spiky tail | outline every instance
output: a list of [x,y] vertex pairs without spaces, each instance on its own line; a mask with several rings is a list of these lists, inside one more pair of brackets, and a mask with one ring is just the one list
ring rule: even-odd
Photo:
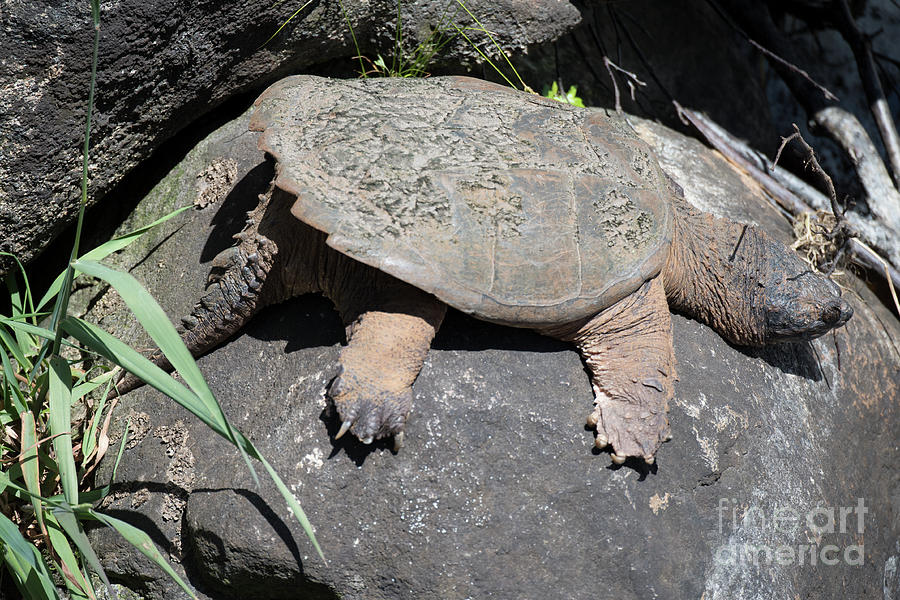
[[[268,273],[272,268],[278,248],[271,240],[251,230],[234,235],[240,242],[238,246],[229,249],[214,260],[207,293],[197,303],[189,316],[183,319],[182,339],[193,356],[200,356],[228,339],[250,319],[263,305],[261,289]],[[123,395],[145,383],[133,375],[127,374],[117,384],[118,394]],[[159,367],[169,372],[174,369],[164,355],[158,350],[148,357]],[[255,224],[251,221],[247,224],[251,226]]]

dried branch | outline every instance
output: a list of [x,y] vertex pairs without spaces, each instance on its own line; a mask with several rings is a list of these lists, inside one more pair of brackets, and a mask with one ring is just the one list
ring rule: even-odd
[[762,170],[744,153],[737,148],[731,135],[712,121],[707,117],[689,109],[685,109],[679,103],[674,102],[678,114],[682,121],[690,124],[697,128],[707,141],[730,161],[753,176],[764,188],[771,192],[773,196],[779,204],[792,215],[797,215],[809,210],[809,206],[783,185],[769,176]]
[[813,172],[818,174],[822,179],[828,192],[830,201],[832,214],[837,218],[841,219],[846,209],[839,206],[833,181],[829,174],[823,169],[818,161],[812,148],[803,137],[797,125],[793,123],[793,127],[795,132],[786,138],[782,138],[782,142],[779,147],[772,165],[773,169],[777,164],[783,150],[791,141],[798,139],[806,151],[807,157],[805,162],[806,166],[811,167]]
[[[789,172],[777,166],[761,153],[735,138],[723,128],[707,117],[675,103],[676,109],[681,117],[695,126],[712,146],[751,177],[786,211],[794,217],[816,210],[828,211],[831,203],[824,195]],[[854,263],[889,279],[895,287],[900,287],[900,273],[894,265],[900,264],[900,251],[897,233],[886,229],[883,223],[870,219],[866,219],[854,212],[847,212],[844,216],[851,230],[877,247],[891,258],[887,261],[868,245],[854,238],[850,239],[847,245],[848,256]]]
[[618,113],[622,111],[619,88],[612,70],[615,69],[625,75],[630,91],[630,96],[633,102],[635,99],[635,94],[636,86],[646,86],[646,83],[641,80],[635,73],[626,70],[613,63],[607,56],[603,56],[603,61],[614,87],[615,109]]
[[867,195],[866,200],[873,214],[884,221],[887,226],[900,232],[900,192],[895,188],[889,173],[871,139],[855,115],[837,106],[831,106],[816,112],[812,117],[843,149],[854,166]]
[[838,265],[847,249],[848,241],[856,235],[847,224],[845,217],[846,208],[841,207],[838,202],[832,178],[820,165],[813,149],[803,137],[797,125],[793,123],[794,133],[783,139],[773,162],[773,168],[776,166],[782,151],[790,141],[798,140],[806,151],[805,166],[821,177],[828,192],[831,208],[831,215],[834,221],[829,228],[822,231],[821,235],[825,241],[830,242],[836,250],[825,270],[826,274],[830,275]]
[[884,93],[873,56],[870,39],[859,30],[854,19],[846,0],[838,0],[832,4],[832,14],[837,28],[853,53],[870,109],[877,124],[890,164],[895,185],[900,188],[900,139]]
[[794,65],[799,62],[795,57],[796,53],[792,43],[782,31],[775,27],[767,6],[763,3],[749,3],[743,0],[719,0],[715,2],[710,1],[712,5],[720,4],[730,17],[727,21],[748,41],[757,40],[756,47],[765,46],[767,56],[777,56],[779,60],[772,60],[771,65],[809,115],[834,103],[829,94],[822,91],[825,87],[815,81],[814,76]]

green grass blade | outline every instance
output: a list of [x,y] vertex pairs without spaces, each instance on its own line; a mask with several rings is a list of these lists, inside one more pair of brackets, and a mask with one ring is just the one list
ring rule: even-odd
[[76,269],[87,274],[101,279],[113,286],[156,344],[200,400],[206,406],[206,414],[216,422],[220,429],[226,431],[223,435],[237,447],[255,482],[258,486],[258,479],[254,469],[242,446],[237,443],[237,438],[220,406],[214,397],[188,349],[163,310],[145,288],[130,274],[113,269],[103,264],[89,261],[74,263]]
[[214,401],[207,385],[193,358],[166,314],[155,300],[134,277],[127,273],[113,269],[100,263],[89,261],[78,261],[73,265],[79,271],[107,282],[114,287],[156,344],[163,352],[191,389],[204,400]]
[[[257,455],[273,481],[292,511],[322,560],[327,563],[325,557],[313,531],[312,526],[307,517],[294,496],[271,465],[261,456]],[[248,440],[245,441],[252,446]]]
[[392,59],[391,73],[395,73],[403,70],[402,41],[401,10],[400,0],[397,0],[397,20],[395,30],[395,44]]
[[[20,390],[18,381],[15,376],[15,371],[4,348],[0,348],[0,362],[3,368],[3,380],[0,384],[2,387],[3,392],[0,396],[4,403],[4,409],[9,410],[10,406],[6,403],[10,398],[12,401],[12,407],[16,414],[20,414],[26,410],[24,393]],[[11,341],[11,338],[3,327],[0,327],[0,343],[5,345],[8,340]],[[26,370],[30,368],[29,364],[19,362]],[[13,348],[8,348],[11,353]]]
[[0,322],[12,329],[16,330],[20,330],[35,336],[43,338],[47,340],[52,340],[54,336],[53,330],[33,325],[16,320],[0,316]]
[[20,414],[21,420],[21,442],[22,446],[20,461],[23,477],[26,487],[33,495],[31,501],[39,528],[42,533],[47,533],[43,517],[43,503],[40,497],[41,492],[40,485],[40,464],[38,458],[38,444],[35,419],[32,411],[25,411]]
[[[191,412],[215,432],[238,447],[247,464],[249,462],[244,445],[239,445],[239,440],[245,440],[243,436],[232,430],[220,411],[215,415],[209,414],[209,406],[201,401],[199,397],[146,358],[113,336],[94,325],[70,316],[62,324],[64,330],[90,349],[139,377],[149,385],[166,395]],[[213,398],[213,407],[219,408]],[[253,456],[258,456],[254,447]]]
[[73,317],[67,318],[62,324],[64,330],[89,348],[136,375],[192,412],[217,433],[237,446],[251,473],[256,476],[249,462],[248,454],[262,461],[321,557],[321,550],[304,513],[285,485],[248,439],[232,429],[180,337],[159,305],[130,274],[119,272],[98,263],[79,262],[74,265],[78,270],[106,281],[114,287],[148,332],[193,390],[189,390],[166,374],[157,366],[116,338],[94,325]]
[[[82,571],[81,566],[71,546],[70,541],[76,541],[71,536],[67,537],[68,531],[59,521],[61,515],[68,514],[74,521],[74,516],[64,510],[57,510],[47,513],[48,529],[50,543],[60,562],[57,567],[70,593],[77,598],[95,599],[96,595],[86,576]],[[66,575],[67,571],[70,575]]]
[[[98,575],[115,599],[116,595],[98,558],[87,537],[82,526],[71,509],[67,510],[56,509],[52,513],[67,535],[70,540],[74,542],[81,555],[95,573]],[[85,588],[91,596],[95,595],[88,581],[84,581]]]
[[9,571],[14,574],[18,587],[31,598],[42,598],[56,600],[60,598],[44,559],[33,545],[23,538],[15,524],[4,515],[0,514],[0,540],[3,548],[4,560],[9,567]]
[[[11,315],[14,320],[25,321],[27,317],[23,316],[28,312],[25,306],[26,297],[30,302],[30,290],[27,291],[24,299],[19,290],[14,276],[11,274],[6,277],[6,284],[9,295],[11,310]],[[36,344],[35,340],[30,338],[22,331],[16,330],[14,333],[18,347],[22,349],[30,349]],[[23,275],[27,290],[28,283],[27,276]],[[32,309],[31,313],[35,312]]]
[[454,23],[453,25],[459,35],[461,35],[479,54],[506,82],[511,88],[517,88],[511,81],[491,60],[466,34],[464,30]]
[[281,30],[286,26],[303,10],[310,4],[312,3],[312,0],[308,0],[308,1],[295,11],[286,21],[282,23],[274,33],[263,43],[261,47],[265,46],[280,33]]
[[69,265],[66,269],[61,286],[60,292],[56,297],[49,327],[56,334],[51,347],[46,343],[41,351],[39,363],[46,355],[49,347],[52,355],[58,354],[62,340],[62,332],[60,328],[60,323],[67,314],[74,276],[74,270],[72,266],[79,254],[80,243],[83,226],[85,209],[88,203],[88,181],[90,141],[96,84],[100,34],[99,7],[99,0],[92,0],[92,12],[94,28],[90,83],[86,111],[86,118],[83,151],[81,186],[81,195],[75,229],[75,237],[70,255]]
[[[4,252],[0,252],[0,256],[4,256],[11,257],[16,263],[25,285],[25,297],[28,301],[30,312],[34,312],[33,299],[29,283],[29,279],[24,266],[18,257],[12,253]],[[7,274],[7,287],[11,285],[15,286],[15,279],[13,273]],[[23,304],[21,307],[22,312],[25,312]]]
[[95,325],[70,316],[62,324],[65,331],[91,350],[139,377],[148,384],[174,400],[197,417],[208,426],[227,439],[227,431],[209,414],[205,405],[194,393],[142,355],[124,343]]
[[32,545],[26,540],[22,536],[15,524],[4,515],[0,513],[0,537],[6,548],[10,549],[18,558],[26,563],[32,568],[39,569],[39,563],[34,560],[34,556],[31,551]]
[[[123,249],[137,240],[149,231],[184,211],[193,207],[191,206],[184,206],[158,219],[147,225],[108,241],[84,254],[77,260],[99,261],[113,253]],[[59,293],[66,273],[62,272],[56,278],[39,302],[35,310],[39,311],[54,297]]]
[[[490,32],[484,26],[480,21],[468,8],[462,0],[455,0],[477,25],[479,30],[486,34],[489,39],[493,44],[498,52],[504,59],[522,86],[522,90],[529,91],[530,89],[524,82],[507,55]],[[473,44],[473,46],[488,62],[507,82],[512,87],[516,88],[497,67]],[[469,41],[468,37],[465,38]]]
[[165,559],[153,543],[149,536],[144,532],[128,523],[89,509],[85,509],[87,514],[117,531],[120,535],[151,560],[171,578],[192,598],[198,598],[182,579],[178,575]]
[[96,389],[104,385],[110,386],[117,374],[114,370],[104,370],[100,367],[95,366],[93,370],[101,371],[100,375],[90,378],[91,371],[81,373],[72,387],[73,400],[78,400]]
[[360,77],[367,78],[365,66],[364,66],[362,55],[354,30],[344,6],[342,0],[337,0],[350,32],[356,53],[360,66]]
[[[0,549],[2,549],[2,560],[6,565],[7,569],[13,576],[14,581],[21,593],[23,598],[34,599],[54,599],[59,598],[58,592],[50,579],[40,575],[26,563],[0,543]],[[32,547],[36,555],[40,557],[38,550]]]
[[78,476],[73,454],[71,427],[71,375],[69,367],[65,360],[58,356],[53,356],[50,361],[49,420],[51,435],[55,436],[52,442],[55,452],[61,483],[66,500],[73,505],[78,503]]
[[[3,350],[4,354],[10,353],[19,365],[30,368],[31,364],[24,352],[12,334],[5,327],[0,327],[0,350]],[[4,319],[0,324],[5,324],[6,317],[0,317],[0,319]]]
[[[106,404],[112,385],[112,378],[106,381],[106,388],[103,393],[95,411],[92,416],[88,427],[83,438],[83,448],[82,453],[83,457],[82,469],[86,466],[88,461],[90,460],[97,445],[97,431],[102,420]],[[75,393],[75,389],[73,389],[73,394]]]
[[126,422],[125,429],[122,435],[115,461],[113,464],[112,471],[109,482],[105,485],[101,487],[93,489],[80,495],[82,502],[89,503],[94,503],[108,495],[113,481],[115,481],[116,473],[124,451],[130,430],[130,418]]

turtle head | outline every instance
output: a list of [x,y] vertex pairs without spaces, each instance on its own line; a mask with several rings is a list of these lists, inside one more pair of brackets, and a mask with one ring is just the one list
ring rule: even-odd
[[785,274],[784,270],[773,272],[782,274],[778,281],[765,282],[761,305],[765,322],[764,343],[774,343],[810,340],[846,323],[853,314],[853,310],[847,301],[842,298],[840,289],[835,283],[823,276],[812,271],[793,255],[791,263],[796,263],[797,267],[795,274]]
[[713,327],[724,338],[737,345],[758,346],[775,343],[810,340],[846,323],[853,314],[852,308],[841,296],[840,288],[825,276],[814,272],[796,253],[758,228],[699,212],[681,202],[674,240],[664,274],[667,296],[671,306]]

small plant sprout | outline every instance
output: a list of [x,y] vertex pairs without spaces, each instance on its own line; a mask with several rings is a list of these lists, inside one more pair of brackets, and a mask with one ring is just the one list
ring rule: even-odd
[[576,86],[572,85],[565,94],[562,93],[555,80],[550,86],[544,86],[542,96],[583,108],[585,106],[581,98],[577,94],[577,90]]

